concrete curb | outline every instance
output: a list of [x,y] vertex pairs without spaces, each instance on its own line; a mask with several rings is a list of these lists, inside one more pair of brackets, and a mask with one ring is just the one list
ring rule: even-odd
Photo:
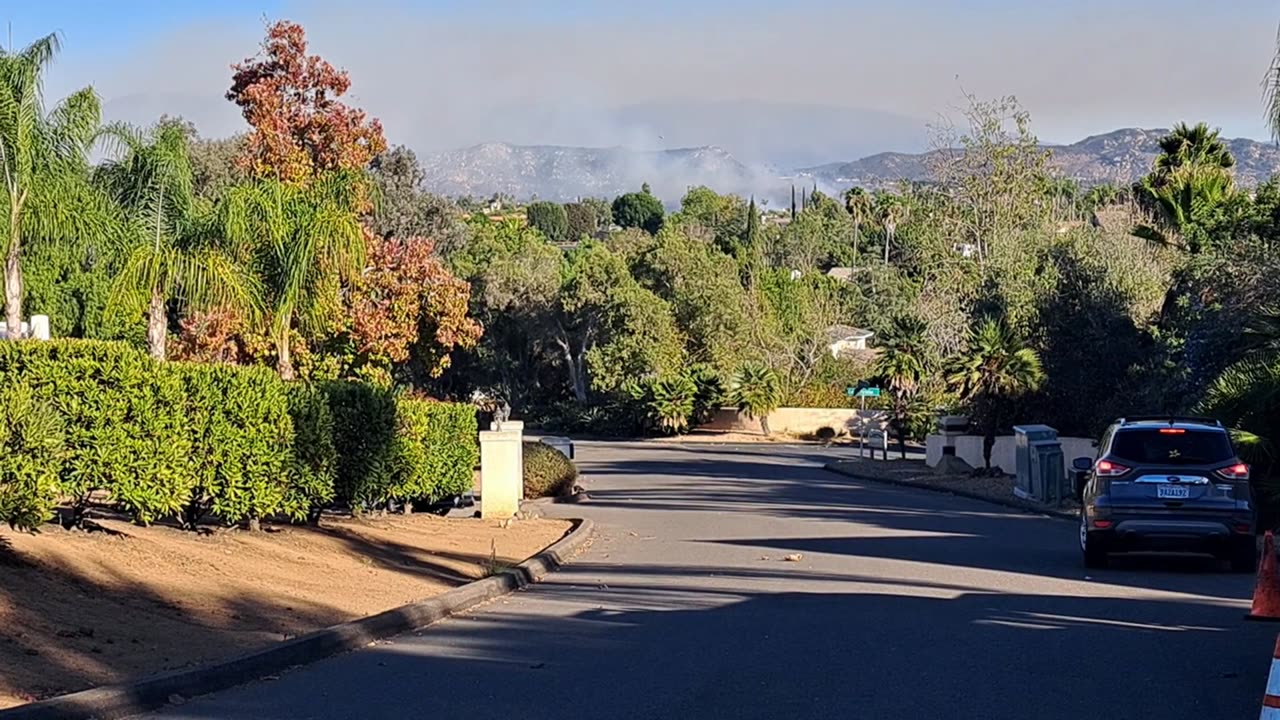
[[591,521],[583,518],[564,538],[514,568],[465,585],[423,601],[317,631],[213,665],[152,676],[135,682],[99,687],[1,711],[0,720],[110,720],[144,713],[169,704],[174,695],[185,699],[216,692],[337,654],[363,648],[374,641],[416,630],[536,582],[568,562],[590,539],[595,529]]
[[[1007,499],[991,497],[978,493],[956,488],[947,488],[905,480],[874,477],[855,473],[839,467],[837,462],[831,462],[823,466],[827,471],[864,481],[917,489],[946,494],[984,502],[1029,513],[1038,514],[1057,519],[1069,520],[1074,522],[1079,520],[1078,513],[1059,509],[1038,507],[1031,504],[1025,504],[1014,498]],[[0,720],[4,720],[1,713]]]

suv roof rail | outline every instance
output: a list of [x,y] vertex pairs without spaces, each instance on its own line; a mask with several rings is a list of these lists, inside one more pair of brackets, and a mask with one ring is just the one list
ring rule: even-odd
[[1166,422],[1171,425],[1178,423],[1189,423],[1202,424],[1217,427],[1222,427],[1221,422],[1217,419],[1199,416],[1179,415],[1146,415],[1144,416],[1132,416],[1120,418],[1117,422],[1121,425],[1138,422]]

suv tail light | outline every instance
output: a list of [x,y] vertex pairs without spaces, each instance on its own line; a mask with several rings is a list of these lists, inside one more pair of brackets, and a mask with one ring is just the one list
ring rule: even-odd
[[1218,476],[1228,480],[1239,481],[1248,480],[1250,477],[1250,469],[1248,465],[1242,463],[1238,463],[1215,471]]
[[1129,472],[1130,468],[1115,462],[1107,460],[1099,460],[1095,466],[1095,474],[1101,478],[1111,478],[1120,476]]

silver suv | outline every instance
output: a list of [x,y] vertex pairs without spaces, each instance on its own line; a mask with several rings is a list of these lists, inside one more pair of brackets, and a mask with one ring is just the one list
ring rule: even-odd
[[1144,551],[1211,553],[1229,561],[1234,572],[1253,572],[1257,561],[1255,512],[1249,481],[1249,467],[1238,458],[1227,430],[1214,420],[1165,416],[1122,419],[1112,424],[1099,440],[1097,459],[1077,458],[1072,462],[1082,484],[1079,541],[1086,567],[1105,567],[1110,553]]

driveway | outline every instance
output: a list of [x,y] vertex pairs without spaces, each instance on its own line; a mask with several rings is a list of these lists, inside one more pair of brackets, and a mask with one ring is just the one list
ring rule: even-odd
[[1080,563],[1073,524],[934,493],[864,483],[820,470],[822,461],[851,452],[810,447],[583,443],[577,453],[593,500],[588,504],[551,506],[550,514],[590,516],[599,535],[587,552],[547,582],[424,631],[151,715],[172,720],[304,718],[451,718],[521,720],[587,718],[972,718],[984,720],[1109,718],[1236,719],[1257,716],[1277,627],[1244,623],[1253,578],[1219,572],[1211,562],[1194,559],[1130,560],[1112,570],[1085,572]]

